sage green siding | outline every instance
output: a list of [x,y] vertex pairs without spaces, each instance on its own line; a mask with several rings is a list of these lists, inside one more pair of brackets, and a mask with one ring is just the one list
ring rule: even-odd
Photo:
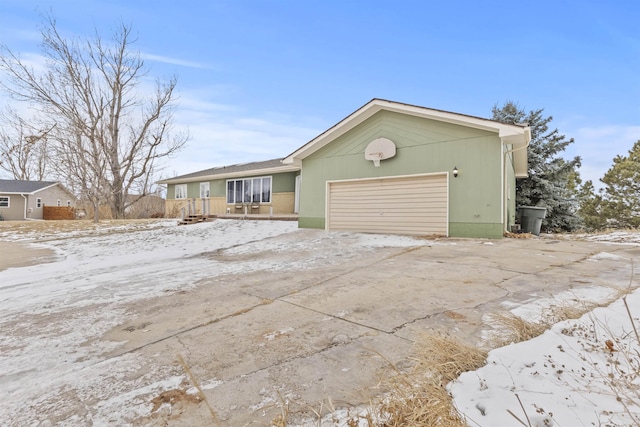
[[[325,228],[326,181],[407,175],[453,171],[454,166],[459,169],[459,177],[449,177],[449,236],[490,237],[501,237],[504,226],[502,222],[502,143],[495,133],[388,111],[381,111],[303,160],[300,199],[300,227]],[[394,141],[397,150],[395,157],[381,161],[378,168],[364,158],[365,147],[373,140],[382,137]]]
[[[187,198],[199,198],[200,186],[200,182],[189,182],[191,183],[184,183],[187,184]],[[184,185],[182,184],[169,184],[167,190],[167,199],[175,199],[175,185]]]
[[225,197],[226,199],[226,180],[213,180],[208,182],[210,182],[210,191],[211,197]]
[[295,178],[300,172],[289,172],[285,173],[276,174],[272,175],[272,184],[274,193],[293,192],[295,191]]

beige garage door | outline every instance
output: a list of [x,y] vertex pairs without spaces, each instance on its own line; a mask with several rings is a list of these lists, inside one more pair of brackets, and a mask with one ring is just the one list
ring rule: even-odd
[[327,222],[329,230],[344,230],[364,232],[422,235],[448,235],[448,205],[447,174],[436,175],[358,180],[354,181],[331,182],[328,186],[328,197]]

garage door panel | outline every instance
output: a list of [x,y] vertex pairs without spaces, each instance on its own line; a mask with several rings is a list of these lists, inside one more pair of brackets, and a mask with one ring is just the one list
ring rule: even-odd
[[388,198],[384,203],[377,200],[361,199],[352,199],[340,201],[332,200],[334,209],[338,208],[340,209],[344,208],[357,207],[361,209],[367,209],[384,208],[393,209],[405,207],[412,209],[433,207],[439,209],[444,205],[446,208],[447,198],[421,198],[410,200],[406,198]]
[[[440,235],[444,235],[444,233],[437,232],[431,233],[416,233],[415,230],[417,226],[426,227],[438,227],[438,223],[425,223],[421,224],[413,224],[409,225],[397,224],[388,224],[389,227],[393,227],[392,229],[385,231],[379,231],[376,233],[395,234],[420,235],[428,235],[433,234]],[[377,223],[364,223],[363,223],[343,231],[351,231],[371,233],[372,227],[380,225]]]
[[375,192],[376,195],[383,195],[387,196],[398,195],[408,196],[431,195],[439,195],[446,197],[447,192],[446,188],[434,187],[400,187],[395,189],[387,187],[384,188],[380,187],[365,187],[357,189],[337,189],[339,188],[332,189],[333,196],[341,198],[348,197],[371,197],[371,192]]
[[427,183],[423,184],[417,183],[398,183],[398,185],[391,185],[388,183],[380,183],[377,179],[371,183],[360,185],[356,185],[355,188],[353,182],[347,185],[344,183],[332,183],[333,189],[336,193],[342,192],[349,193],[357,193],[367,189],[375,189],[378,191],[395,192],[403,190],[408,191],[421,191],[425,189],[440,189],[444,188],[436,183]]
[[414,190],[410,191],[409,190],[405,191],[400,190],[396,191],[388,190],[390,191],[380,191],[371,189],[371,191],[375,191],[375,194],[363,194],[362,192],[342,193],[333,194],[333,200],[385,200],[389,198],[410,200],[412,199],[427,198],[431,199],[432,198],[446,199],[447,197],[446,191],[419,192]]
[[383,206],[375,206],[359,207],[355,206],[350,208],[336,208],[332,210],[332,216],[335,218],[341,215],[361,214],[375,216],[386,215],[388,216],[393,213],[420,216],[433,216],[441,218],[442,214],[441,210],[430,205],[426,205],[422,207],[419,205],[417,206],[397,207],[391,208],[387,208]]
[[346,230],[385,233],[416,234],[447,234],[448,212],[447,174],[394,178],[393,177],[368,180],[336,182],[328,184],[328,228],[332,230]]

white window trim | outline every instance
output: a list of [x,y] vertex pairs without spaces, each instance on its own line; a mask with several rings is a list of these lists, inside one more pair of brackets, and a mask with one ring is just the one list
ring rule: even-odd
[[38,208],[42,208],[42,200],[41,198],[37,198],[36,201],[36,207]]
[[[187,184],[176,184],[174,190],[174,195],[175,199],[181,199],[179,200],[187,199]],[[184,189],[183,193],[184,193],[182,197],[178,197],[178,190],[179,188]]]
[[10,208],[10,196],[1,196],[0,199],[6,199],[6,206],[0,205],[0,208]]
[[[269,175],[270,176],[259,176],[242,178],[238,178],[230,179],[226,180],[225,192],[226,205],[254,204],[271,204],[273,200],[273,177]],[[262,180],[268,178],[270,183],[269,192],[269,201],[263,201],[262,196],[263,194],[261,190],[260,195],[260,202],[246,201],[237,201],[235,197],[236,193],[235,183],[239,181],[242,182],[243,187],[242,190],[242,195],[244,196],[246,192],[244,186],[244,182],[250,182],[253,187],[253,180],[260,179],[262,184]],[[229,201],[229,182],[233,182],[233,190],[231,194],[233,195],[233,200]],[[250,194],[253,199],[253,188]]]
[[57,207],[60,207],[61,205],[61,200],[59,199],[57,199]]

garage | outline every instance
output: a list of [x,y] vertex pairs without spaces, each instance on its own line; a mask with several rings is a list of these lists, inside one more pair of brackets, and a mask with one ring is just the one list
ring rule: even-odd
[[502,238],[515,222],[515,200],[516,178],[526,178],[528,168],[527,147],[531,139],[530,128],[524,125],[511,125],[488,119],[380,99],[374,99],[283,159],[282,164],[301,166],[299,223],[300,228],[315,228],[329,230],[355,230],[363,232],[417,235],[444,235],[449,237]]
[[448,173],[430,174],[327,182],[327,229],[376,233],[387,233],[417,235],[448,235]]

